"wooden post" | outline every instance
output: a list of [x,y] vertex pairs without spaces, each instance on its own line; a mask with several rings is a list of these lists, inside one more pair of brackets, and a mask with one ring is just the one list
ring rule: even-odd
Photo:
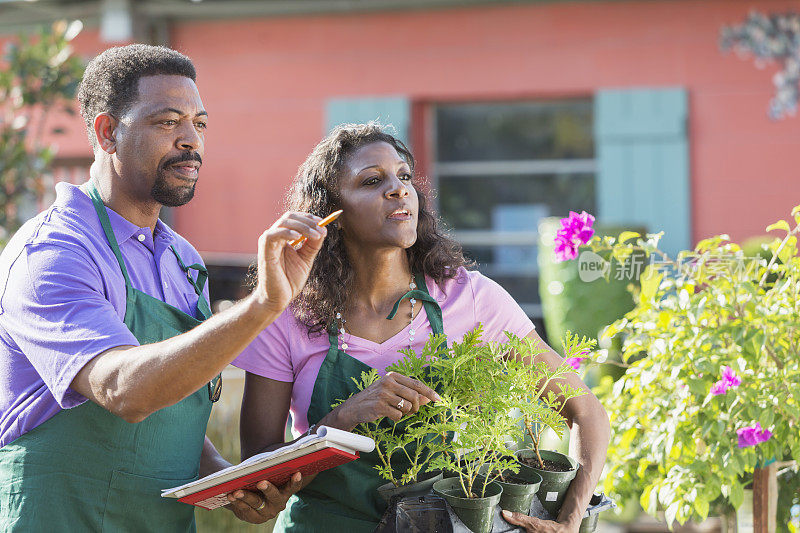
[[764,468],[758,468],[754,470],[753,493],[753,503],[754,533],[775,533],[776,529],[777,499],[778,495],[777,478],[777,465],[774,463]]

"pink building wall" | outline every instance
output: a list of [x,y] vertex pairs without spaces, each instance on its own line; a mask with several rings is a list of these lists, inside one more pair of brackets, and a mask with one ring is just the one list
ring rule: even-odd
[[[415,103],[414,118],[423,117],[430,103],[455,101],[529,99],[592,94],[600,88],[682,86],[689,91],[692,210],[692,239],[728,232],[734,240],[762,233],[765,226],[788,213],[800,200],[800,116],[772,123],[765,112],[773,91],[771,79],[778,65],[759,70],[751,60],[720,53],[718,41],[721,26],[742,23],[751,9],[769,13],[800,9],[798,0],[675,0],[671,1],[583,2],[472,7],[468,8],[177,23],[171,28],[171,46],[193,57],[198,71],[198,85],[210,117],[204,166],[195,201],[175,211],[175,226],[202,252],[254,253],[257,236],[278,217],[286,189],[298,166],[323,134],[325,102],[332,97],[406,95]],[[79,124],[70,138],[59,140],[62,156],[87,154],[87,145]],[[85,31],[76,42],[78,52],[88,56],[101,48],[95,31]],[[425,125],[416,120],[413,140],[428,139]]]

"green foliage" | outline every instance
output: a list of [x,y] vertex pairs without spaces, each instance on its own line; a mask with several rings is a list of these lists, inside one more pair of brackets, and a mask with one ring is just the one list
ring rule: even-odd
[[[433,441],[440,439],[447,440],[448,435],[437,435],[430,430],[438,418],[442,417],[446,408],[439,403],[430,403],[420,407],[416,415],[395,422],[387,418],[360,424],[354,431],[375,440],[379,463],[376,467],[380,476],[398,486],[415,482],[434,456]],[[445,346],[445,337],[441,335],[431,335],[421,353],[417,355],[413,350],[403,350],[404,358],[386,369],[421,381],[433,387],[427,366],[440,355]],[[352,378],[359,391],[366,389],[380,378],[376,369],[361,373],[361,379]],[[397,456],[409,461],[410,467],[404,471],[399,471],[391,462]]]
[[[510,401],[522,412],[522,425],[525,433],[530,439],[537,458],[543,469],[544,465],[539,453],[542,436],[549,427],[560,439],[563,435],[563,430],[567,427],[566,420],[561,413],[568,400],[586,394],[583,390],[574,387],[559,378],[575,370],[566,363],[552,369],[542,360],[537,361],[536,357],[548,351],[545,347],[529,338],[521,338],[506,332],[509,340],[506,346],[517,356],[514,360],[509,362],[509,378],[513,383]],[[567,332],[562,342],[566,358],[586,357],[596,344],[596,341]]]
[[[523,420],[537,427],[536,449],[542,431],[548,426],[560,434],[567,425],[561,413],[565,400],[583,394],[559,379],[573,369],[566,364],[554,370],[535,358],[549,349],[533,340],[507,333],[508,343],[485,343],[481,341],[482,326],[478,326],[448,348],[442,335],[432,335],[419,355],[412,350],[403,350],[405,357],[387,369],[422,381],[439,393],[442,401],[422,406],[417,414],[395,422],[384,419],[359,425],[355,431],[375,439],[379,463],[376,467],[381,476],[397,485],[414,482],[420,473],[433,470],[444,470],[457,473],[465,496],[482,497],[488,484],[507,471],[518,472],[519,466],[512,451],[506,446],[507,442],[523,440]],[[594,343],[568,334],[564,341],[569,356],[585,355]],[[370,370],[354,380],[359,390],[364,390],[380,378],[376,370]],[[398,468],[397,456],[407,459],[410,466],[404,470]],[[554,383],[553,391],[544,389]]]
[[[634,246],[652,259],[635,291],[636,307],[609,327],[604,335],[624,339],[622,356],[628,367],[616,384],[607,378],[595,392],[610,411],[613,433],[608,459],[610,468],[603,489],[622,501],[635,496],[651,515],[664,510],[667,521],[703,520],[710,512],[724,513],[742,504],[744,486],[752,480],[753,470],[771,460],[800,460],[800,262],[796,240],[800,229],[800,205],[793,212],[794,224],[782,221],[767,229],[784,234],[765,245],[769,258],[745,256],[740,247],[723,235],[700,241],[693,252],[682,252],[675,260],[657,249],[657,234],[637,239]],[[738,448],[737,430],[758,423],[773,434],[772,438],[756,446]],[[743,381],[722,394],[712,395],[710,387],[720,380],[723,366],[730,367]],[[596,239],[589,244],[598,252],[632,244]]]
[[[83,66],[79,59],[73,56],[69,42],[80,32],[82,25],[77,21],[68,24],[62,21],[54,24],[51,29],[43,29],[35,38],[19,37],[19,43],[9,43],[0,69],[0,244],[4,244],[8,238],[21,224],[18,206],[23,199],[39,196],[42,192],[42,178],[55,154],[54,147],[45,145],[43,137],[48,131],[48,119],[54,110],[74,114],[71,103],[83,71]],[[60,133],[55,127],[49,133]]]

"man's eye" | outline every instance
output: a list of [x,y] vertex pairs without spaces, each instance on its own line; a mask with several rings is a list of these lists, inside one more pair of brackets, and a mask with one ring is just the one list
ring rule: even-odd
[[207,123],[203,122],[198,122],[197,121],[196,126],[198,129],[206,129],[207,127]]
[[163,125],[172,126],[178,123],[174,120],[165,120],[161,122]]

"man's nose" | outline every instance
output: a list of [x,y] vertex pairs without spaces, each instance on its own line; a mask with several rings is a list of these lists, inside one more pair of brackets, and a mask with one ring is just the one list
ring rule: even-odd
[[197,150],[203,146],[203,139],[193,123],[189,122],[188,124],[184,124],[179,130],[179,134],[176,140],[176,147],[181,150]]

